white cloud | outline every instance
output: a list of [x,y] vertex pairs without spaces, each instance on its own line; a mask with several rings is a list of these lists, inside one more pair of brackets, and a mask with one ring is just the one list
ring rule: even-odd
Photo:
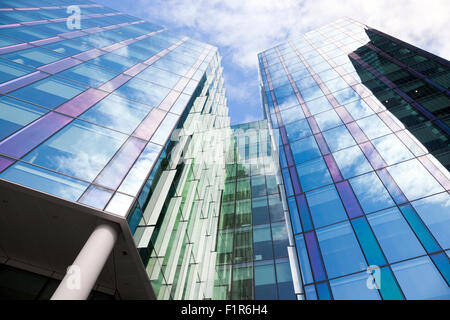
[[450,4],[449,0],[399,0],[395,1],[385,0],[305,0],[301,1],[289,0],[204,0],[141,1],[142,7],[148,7],[148,14],[170,22],[179,27],[188,27],[205,37],[212,43],[225,48],[229,51],[233,62],[244,68],[256,68],[256,54],[277,44],[284,41],[289,37],[301,34],[322,26],[343,16],[347,16],[446,58],[450,57],[450,46],[446,32],[450,26],[448,15]]

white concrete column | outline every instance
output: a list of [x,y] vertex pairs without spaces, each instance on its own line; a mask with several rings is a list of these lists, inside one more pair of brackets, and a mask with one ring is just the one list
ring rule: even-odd
[[67,272],[57,289],[50,300],[83,300],[87,299],[95,284],[113,248],[118,237],[119,227],[110,223],[105,222],[97,226],[86,242],[72,265],[68,267]]

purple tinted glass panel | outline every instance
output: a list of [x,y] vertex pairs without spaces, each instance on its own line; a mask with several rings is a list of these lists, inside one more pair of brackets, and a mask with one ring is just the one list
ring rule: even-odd
[[397,204],[402,204],[408,202],[408,201],[403,193],[397,185],[389,173],[386,169],[382,169],[375,172],[377,173],[377,174]]
[[316,282],[321,281],[326,279],[325,273],[320,254],[319,249],[316,238],[314,232],[307,232],[306,234],[305,232],[305,237],[307,245],[307,249],[309,254],[310,260],[312,267],[314,277]]
[[311,114],[309,110],[305,104],[301,104],[302,109],[305,115],[305,117],[311,117]]
[[6,158],[0,156],[0,172],[1,172],[7,168],[15,162],[14,160]]
[[379,105],[378,105],[375,101],[370,98],[365,98],[364,100],[375,113],[381,112],[384,109]]
[[32,48],[32,46],[30,44],[26,43],[20,43],[22,44],[18,44],[0,48],[0,54],[5,54],[13,52],[30,48]]
[[159,108],[166,111],[169,111],[171,107],[176,101],[180,95],[182,93],[172,90],[161,103],[158,107]]
[[130,68],[123,73],[130,76],[134,76],[141,72],[149,66],[143,63],[140,63]]
[[86,205],[102,210],[106,205],[112,196],[114,192],[113,191],[94,186],[91,185],[81,197],[78,201],[79,202]]
[[122,43],[116,43],[111,45],[110,45],[106,47],[102,48],[102,50],[110,52],[120,48],[124,46]]
[[60,60],[53,63],[42,66],[38,68],[40,70],[49,73],[54,74],[80,64],[83,62],[81,61],[70,58],[66,58],[61,60]]
[[294,193],[297,194],[301,193],[302,191],[297,173],[295,167],[289,167],[289,169],[293,186],[294,190]]
[[355,140],[358,144],[368,141],[368,139],[360,128],[356,122],[351,122],[346,125],[351,134]]
[[85,61],[90,60],[105,54],[105,52],[103,52],[97,49],[92,49],[75,55],[72,57]]
[[[60,36],[67,39],[72,39],[78,37],[80,37],[86,35],[86,33],[79,31],[75,31],[71,32],[68,32],[59,34],[59,36]],[[65,17],[64,20],[66,20]]]
[[90,88],[74,98],[65,103],[56,109],[56,111],[70,115],[76,117],[83,113],[89,108],[101,100],[108,95],[108,93],[96,89]]
[[387,166],[387,165],[381,156],[374,147],[370,141],[360,144],[360,146],[362,150],[375,170],[383,168]]
[[348,181],[342,181],[344,182],[337,183],[336,186],[339,193],[342,199],[345,208],[349,217],[349,218],[353,218],[358,217],[363,215],[363,213],[354,193],[349,184]]
[[105,83],[98,89],[103,90],[110,92],[112,92],[127,82],[131,79],[131,77],[123,74],[120,74],[113,79]]
[[62,41],[63,39],[58,36],[54,37],[48,38],[47,39],[37,40],[30,42],[31,44],[38,45],[44,45],[56,42]]
[[0,93],[2,94],[6,94],[10,92],[18,89],[45,78],[49,76],[49,74],[44,73],[40,71],[37,71],[30,74],[11,80],[0,85]]
[[285,127],[281,127],[280,130],[280,132],[283,144],[287,144],[289,143],[286,130]]
[[288,145],[284,145],[284,149],[288,166],[293,166],[295,164],[293,158],[291,151]]
[[389,116],[389,115],[384,112],[380,113],[379,112],[379,116],[388,127],[394,132],[401,130],[403,129]]
[[305,232],[313,229],[313,227],[308,207],[306,200],[305,194],[301,194],[301,195],[296,196],[297,205],[299,210],[302,226],[303,224],[303,229]]
[[31,26],[33,25],[37,25],[44,24],[48,22],[48,20],[38,20],[34,21],[30,21],[22,22],[23,25]]
[[342,181],[343,179],[341,174],[333,157],[330,153],[329,155],[324,156],[324,159],[330,172],[334,182]]
[[107,187],[114,189],[118,187],[121,182],[142,151],[146,144],[146,142],[142,140],[132,137],[130,137],[124,144],[108,165],[102,171],[96,179],[94,183]]
[[320,130],[318,126],[316,121],[315,121],[314,117],[311,117],[307,118],[307,119],[313,133],[315,134],[320,132]]
[[158,127],[161,122],[166,114],[167,113],[163,111],[158,109],[153,109],[149,114],[142,122],[132,135],[145,140],[149,140]]
[[27,153],[47,138],[73,120],[74,119],[52,112],[50,112],[11,136],[0,143],[0,153],[19,158]]
[[326,142],[324,139],[322,134],[320,133],[316,134],[314,136],[321,152],[323,156],[324,155],[329,154],[330,152]]
[[346,124],[352,122],[353,120],[353,118],[351,116],[344,107],[339,107],[335,109],[336,112],[344,123]]
[[183,77],[183,78],[180,79],[174,87],[173,89],[177,91],[182,92],[185,87],[189,81],[189,79]]

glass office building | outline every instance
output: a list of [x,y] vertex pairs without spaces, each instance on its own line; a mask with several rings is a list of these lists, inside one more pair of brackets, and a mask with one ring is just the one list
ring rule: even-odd
[[[81,0],[0,0],[0,299],[301,299],[449,299],[450,202],[449,95],[449,62],[354,21],[345,18],[258,54],[264,120],[230,127],[220,56],[217,48],[98,4]],[[76,266],[89,277],[70,278],[80,274],[71,267]],[[76,278],[81,288],[66,286]]]
[[278,144],[280,162],[302,276],[303,292],[306,299],[450,299],[450,267],[449,260],[450,196],[448,192],[450,187],[448,167],[449,137],[449,62],[349,19],[342,19],[258,54],[265,116],[270,119]]

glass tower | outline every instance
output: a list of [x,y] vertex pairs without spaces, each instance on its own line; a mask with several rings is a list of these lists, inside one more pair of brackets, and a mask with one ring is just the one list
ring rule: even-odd
[[264,112],[278,142],[279,157],[301,271],[303,292],[305,299],[450,299],[449,282],[450,278],[449,249],[450,206],[448,161],[449,149],[449,62],[349,19],[342,19],[258,54]]
[[[75,298],[106,299],[450,299],[450,230],[449,62],[360,23],[345,18],[258,54],[264,120],[230,127],[220,56],[217,48],[87,0],[0,0],[0,298],[24,299]],[[79,291],[64,287],[68,278],[79,275],[75,266],[90,276]]]

